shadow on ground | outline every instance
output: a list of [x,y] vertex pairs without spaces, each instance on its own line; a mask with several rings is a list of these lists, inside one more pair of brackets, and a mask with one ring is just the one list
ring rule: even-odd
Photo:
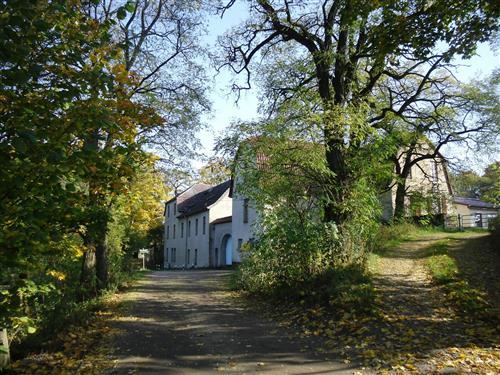
[[371,317],[356,317],[346,313],[340,321],[331,321],[327,308],[318,316],[318,306],[311,312],[306,310],[289,312],[277,308],[276,316],[282,316],[283,320],[312,334],[318,333],[329,338],[327,345],[329,349],[345,358],[351,359],[376,369],[384,369],[395,372],[437,373],[442,370],[457,373],[464,371],[474,373],[496,373],[500,359],[500,338],[496,319],[481,320],[473,316],[467,316],[456,310],[446,299],[442,289],[433,283],[424,265],[424,260],[435,252],[436,240],[446,243],[447,252],[456,260],[463,278],[476,279],[477,288],[489,285],[494,293],[499,291],[495,287],[499,281],[498,254],[494,253],[484,233],[472,233],[470,238],[464,238],[467,234],[440,233],[435,236],[405,242],[396,248],[387,250],[381,254],[374,280],[378,296],[377,301],[378,313]]
[[227,289],[227,278],[231,271],[179,271],[173,272],[154,272],[142,281],[135,290],[124,297],[134,303],[127,313],[114,323],[115,327],[121,330],[114,343],[115,367],[109,373],[118,374],[138,373],[142,374],[211,373],[261,373],[292,374],[352,374],[355,369],[352,365],[338,362],[338,357],[317,352],[312,349],[315,345],[312,338],[295,338],[289,332],[271,321],[257,316],[229,296]]

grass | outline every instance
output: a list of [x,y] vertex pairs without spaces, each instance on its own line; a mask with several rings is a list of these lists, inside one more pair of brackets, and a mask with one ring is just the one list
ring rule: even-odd
[[451,231],[436,227],[423,227],[408,223],[402,223],[395,225],[381,227],[375,243],[375,251],[368,256],[367,267],[372,274],[376,269],[379,260],[387,250],[397,247],[407,241],[417,240],[420,238],[439,233],[450,233],[451,237],[443,238],[435,241],[423,252],[422,257],[427,268],[435,283],[442,287],[448,301],[460,312],[477,317],[488,317],[494,312],[484,292],[471,286],[460,271],[455,259],[449,253],[450,246],[453,242],[468,236],[470,232],[485,232],[485,229],[477,228],[469,228],[464,231]]
[[452,259],[448,254],[444,254],[430,256],[426,261],[426,264],[433,278],[436,282],[440,284],[444,284],[449,283],[457,279],[458,272],[458,268],[454,259]]
[[444,291],[449,302],[455,306],[462,313],[479,317],[484,316],[489,316],[492,311],[492,306],[488,303],[486,295],[483,291],[472,287],[460,272],[456,262],[448,253],[450,239],[442,239],[434,243],[428,247],[425,263],[434,281],[443,287]]
[[398,246],[407,241],[415,240],[422,236],[443,232],[443,229],[438,227],[425,226],[421,226],[411,223],[404,222],[399,224],[385,226],[381,226],[375,240],[374,247],[374,253],[381,254],[390,249]]

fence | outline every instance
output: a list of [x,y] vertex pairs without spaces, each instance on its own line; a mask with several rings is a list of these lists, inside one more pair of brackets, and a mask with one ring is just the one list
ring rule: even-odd
[[444,217],[444,224],[445,228],[454,228],[458,229],[469,228],[482,228],[487,229],[490,221],[498,215],[494,214],[490,214],[476,213],[478,214],[464,215],[452,215]]

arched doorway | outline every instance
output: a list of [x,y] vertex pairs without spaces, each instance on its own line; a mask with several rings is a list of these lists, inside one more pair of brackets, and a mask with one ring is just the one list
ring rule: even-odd
[[223,258],[223,262],[221,262],[225,265],[231,265],[232,263],[232,239],[231,235],[228,234],[223,237],[221,251]]

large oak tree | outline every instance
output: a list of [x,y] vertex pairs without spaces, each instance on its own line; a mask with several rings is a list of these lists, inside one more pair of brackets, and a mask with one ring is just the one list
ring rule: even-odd
[[[351,120],[353,112],[366,111],[366,126],[377,129],[387,115],[405,117],[431,79],[433,71],[456,56],[471,57],[477,43],[488,40],[498,27],[499,6],[493,1],[464,1],[460,2],[415,0],[395,1],[326,0],[320,1],[255,0],[249,2],[251,18],[221,39],[224,56],[219,65],[229,67],[243,78],[243,82],[235,82],[234,89],[238,91],[251,88],[251,74],[261,64],[275,64],[278,74],[263,91],[270,108],[275,108],[286,101],[311,91],[319,97],[326,163],[331,173],[329,198],[325,208],[325,220],[341,223],[349,217],[349,208],[342,205],[356,176],[348,160],[351,155],[355,155],[362,142]],[[397,101],[390,101],[386,107],[375,102],[380,82],[396,84],[412,75],[419,77],[421,83],[414,90],[402,91]],[[236,2],[232,0],[220,9],[223,14]]]

